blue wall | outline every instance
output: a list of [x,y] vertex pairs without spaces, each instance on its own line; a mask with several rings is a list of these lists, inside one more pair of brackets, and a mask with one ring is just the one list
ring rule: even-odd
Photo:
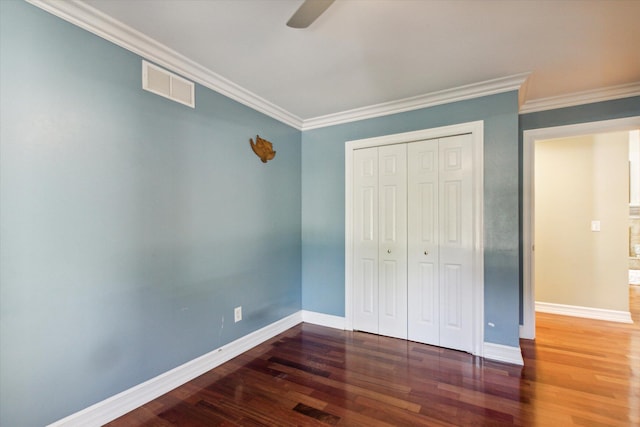
[[[0,4],[0,86],[1,90],[0,179],[0,425],[10,427],[45,425],[142,382],[301,309],[301,132],[200,86],[196,87],[197,109],[192,109],[141,90],[141,58],[23,2],[2,0]],[[266,166],[252,153],[248,140],[258,134],[274,142],[278,155]],[[244,321],[233,324],[233,307],[243,305]]]
[[484,120],[485,132],[484,146],[485,284],[485,321],[495,323],[495,328],[485,327],[485,341],[512,346],[519,346],[519,270],[518,253],[519,249],[518,190],[518,102],[516,91],[426,109],[303,132],[302,140],[302,309],[344,317],[344,250],[344,190],[345,184],[344,145],[346,141],[480,120]]

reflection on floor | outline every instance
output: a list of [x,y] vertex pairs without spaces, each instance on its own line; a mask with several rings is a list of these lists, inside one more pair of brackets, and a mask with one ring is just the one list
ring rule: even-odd
[[107,425],[112,427],[163,426],[319,426],[334,425],[375,427],[488,425],[495,426],[640,426],[640,286],[629,286],[630,310],[634,323],[628,324],[541,313],[536,314],[536,340],[520,340],[525,367],[489,361],[461,352],[370,334],[332,329],[304,323],[297,326]]

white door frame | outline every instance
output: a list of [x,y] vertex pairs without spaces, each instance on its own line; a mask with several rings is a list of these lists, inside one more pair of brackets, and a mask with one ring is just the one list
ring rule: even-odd
[[520,338],[535,339],[535,279],[534,275],[535,267],[534,245],[535,203],[534,173],[535,169],[535,141],[602,133],[632,130],[640,128],[640,116],[609,120],[546,128],[527,130],[523,132],[523,290],[522,294],[523,302],[523,323],[520,328]]
[[474,253],[473,278],[474,282],[473,303],[473,309],[472,354],[483,357],[484,329],[484,246],[483,193],[484,187],[483,180],[484,168],[483,164],[484,156],[484,121],[477,121],[454,125],[358,140],[349,141],[345,142],[345,330],[353,330],[354,299],[353,294],[353,199],[353,150],[378,146],[406,143],[428,139],[433,139],[465,134],[473,134],[473,189]]

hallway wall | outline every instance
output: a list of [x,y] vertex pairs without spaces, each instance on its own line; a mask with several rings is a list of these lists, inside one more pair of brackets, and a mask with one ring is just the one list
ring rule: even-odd
[[[612,133],[542,141],[535,142],[535,279],[536,301],[623,311],[628,311],[628,275],[627,271],[628,207],[629,182],[628,177],[628,132]],[[591,231],[592,220],[600,221],[601,231]]]

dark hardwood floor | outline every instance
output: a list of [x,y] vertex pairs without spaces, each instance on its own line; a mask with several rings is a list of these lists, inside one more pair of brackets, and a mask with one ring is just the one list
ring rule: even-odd
[[223,365],[108,424],[112,427],[127,426],[312,426],[470,426],[474,425],[569,426],[640,426],[640,287],[631,287],[631,308],[635,323],[631,325],[537,313],[537,340],[521,342],[525,363],[522,367],[483,360],[465,353],[363,333],[342,331],[308,324],[301,324]]

